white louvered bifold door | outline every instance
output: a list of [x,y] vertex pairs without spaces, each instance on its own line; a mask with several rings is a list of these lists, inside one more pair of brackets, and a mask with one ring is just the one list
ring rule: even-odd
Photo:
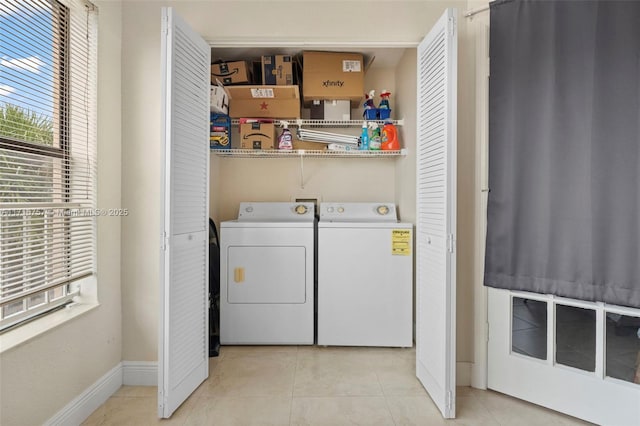
[[416,306],[417,316],[416,323],[416,374],[445,418],[455,418],[455,390],[456,346],[455,342],[456,264],[455,246],[456,236],[456,124],[457,42],[454,9],[448,9],[418,47],[417,64],[418,85],[417,122],[417,169]]
[[210,76],[210,47],[170,8],[164,8],[162,14],[163,126],[164,159],[163,166],[163,202],[161,270],[161,302],[159,352],[158,409],[159,417],[168,418],[208,376],[208,207],[209,151],[208,137]]

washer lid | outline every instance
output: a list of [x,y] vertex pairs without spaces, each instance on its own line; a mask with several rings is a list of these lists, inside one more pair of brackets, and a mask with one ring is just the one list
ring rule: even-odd
[[315,212],[314,203],[310,202],[241,202],[238,215],[238,222],[313,222],[315,217]]
[[350,203],[327,202],[320,205],[320,222],[353,222],[376,223],[385,222],[394,223],[398,221],[395,204],[382,202]]

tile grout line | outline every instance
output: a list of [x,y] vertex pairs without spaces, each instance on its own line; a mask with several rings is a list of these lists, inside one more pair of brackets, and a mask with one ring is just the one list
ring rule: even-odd
[[384,398],[385,404],[394,426],[397,426],[397,423],[392,411],[390,408],[388,399],[383,387],[381,383],[378,375],[378,371],[377,370],[373,373],[376,375],[376,379],[382,393],[382,397]]

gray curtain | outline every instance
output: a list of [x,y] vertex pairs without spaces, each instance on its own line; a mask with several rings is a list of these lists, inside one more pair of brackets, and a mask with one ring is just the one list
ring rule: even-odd
[[485,286],[536,292],[640,308],[640,1],[512,1],[491,2],[489,117],[489,186],[485,272]]

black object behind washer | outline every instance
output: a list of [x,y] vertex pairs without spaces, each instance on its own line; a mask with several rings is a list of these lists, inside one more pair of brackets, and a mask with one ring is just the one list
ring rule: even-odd
[[219,304],[220,294],[220,249],[218,233],[214,222],[210,217],[209,222],[209,357],[218,357],[220,348],[220,330],[219,326],[220,318]]

